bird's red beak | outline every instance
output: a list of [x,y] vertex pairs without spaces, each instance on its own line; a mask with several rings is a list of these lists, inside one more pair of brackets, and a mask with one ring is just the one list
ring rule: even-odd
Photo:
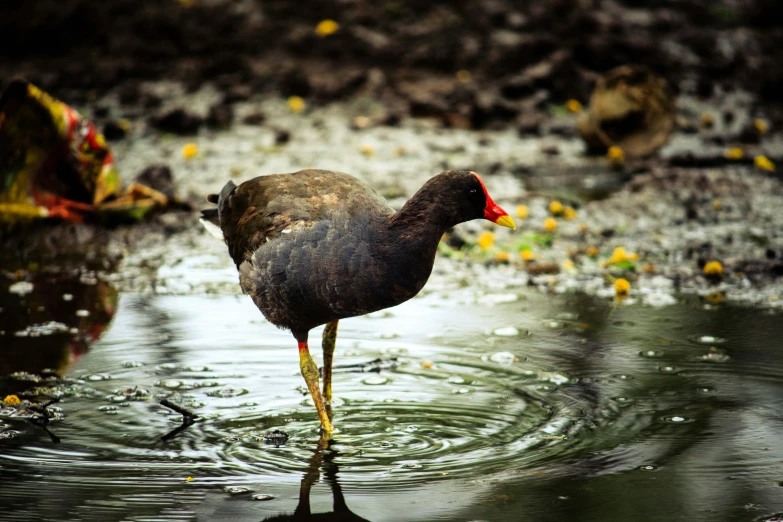
[[471,172],[479,181],[484,192],[486,201],[486,205],[484,209],[484,218],[499,225],[514,229],[516,228],[514,221],[504,210],[493,201],[479,175],[474,172]]

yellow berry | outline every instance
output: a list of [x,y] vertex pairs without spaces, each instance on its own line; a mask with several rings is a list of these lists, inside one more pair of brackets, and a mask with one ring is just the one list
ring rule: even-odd
[[734,147],[724,151],[724,157],[728,159],[735,160],[741,159],[744,155],[744,151],[738,147]]
[[544,229],[548,232],[552,232],[556,230],[557,228],[557,222],[555,219],[551,218],[547,218],[544,222]]
[[549,208],[549,212],[554,215],[561,215],[563,212],[564,208],[562,204],[558,201],[551,201],[548,208]]
[[299,96],[290,96],[287,100],[287,105],[290,111],[294,113],[300,113],[304,111],[306,106],[304,99]]
[[576,210],[572,207],[570,206],[566,206],[563,211],[563,215],[566,220],[571,220],[575,219],[577,214]]
[[19,406],[21,402],[17,395],[9,395],[5,397],[4,402],[6,405],[13,406]]
[[582,109],[582,104],[577,100],[573,99],[569,99],[566,103],[565,106],[568,111],[574,113],[580,112]]
[[705,275],[721,275],[723,272],[723,268],[722,264],[718,261],[711,261],[704,265],[703,271]]
[[525,205],[518,205],[516,208],[516,216],[521,219],[525,219],[527,218],[529,214],[529,210],[527,206]]
[[775,171],[775,167],[774,163],[765,156],[759,155],[754,158],[754,166],[759,169],[768,171],[773,172]]
[[462,69],[463,70],[458,70],[455,75],[458,81],[462,83],[467,83],[471,81],[472,77],[471,73],[469,71]]
[[623,278],[620,278],[615,281],[614,286],[615,292],[617,296],[627,296],[631,286],[629,281]]
[[183,158],[187,159],[191,159],[198,154],[198,146],[194,143],[189,143],[184,145],[181,152]]
[[488,231],[484,231],[478,238],[477,243],[481,249],[488,249],[492,247],[494,243],[495,237],[494,233]]
[[315,29],[316,34],[322,37],[325,37],[333,34],[339,30],[339,24],[333,20],[329,19],[325,19],[318,23]]

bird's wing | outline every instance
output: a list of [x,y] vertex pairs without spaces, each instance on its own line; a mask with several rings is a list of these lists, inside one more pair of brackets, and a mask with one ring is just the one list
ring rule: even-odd
[[354,220],[360,221],[368,215],[393,213],[393,211],[382,197],[366,184],[346,174],[320,170],[305,170],[290,174],[278,174],[258,177],[236,186],[230,182],[222,190],[218,201],[220,225],[232,258],[238,266],[263,244],[289,234],[296,229],[313,226],[318,223],[331,221],[350,222]]

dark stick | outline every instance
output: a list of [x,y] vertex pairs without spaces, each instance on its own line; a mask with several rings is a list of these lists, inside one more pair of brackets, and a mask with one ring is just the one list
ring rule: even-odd
[[162,399],[160,402],[161,405],[170,409],[182,415],[183,417],[182,424],[168,433],[161,437],[161,441],[167,441],[172,439],[196,422],[195,421],[198,416],[186,409],[173,403],[166,399]]

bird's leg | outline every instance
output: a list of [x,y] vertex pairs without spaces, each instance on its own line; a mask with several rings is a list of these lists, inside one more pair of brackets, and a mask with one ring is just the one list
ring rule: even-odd
[[318,369],[309,352],[307,342],[303,342],[299,341],[300,366],[302,374],[305,380],[314,402],[320,418],[322,427],[327,438],[331,435],[333,428],[325,407],[324,401],[319,388],[319,384]]
[[[332,391],[331,387],[332,379],[333,357],[337,335],[338,321],[334,321],[326,324],[323,334],[322,342],[323,354],[323,395],[327,406],[331,407]],[[330,415],[331,418],[331,410]]]

